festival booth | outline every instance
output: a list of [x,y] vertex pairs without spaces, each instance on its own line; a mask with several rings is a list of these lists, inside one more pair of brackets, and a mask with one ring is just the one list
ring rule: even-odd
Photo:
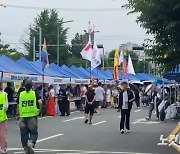
[[63,84],[61,83],[65,84],[70,82],[70,78],[67,78],[69,77],[65,75],[60,72],[55,71],[50,68],[49,67],[44,69],[44,73],[42,70],[42,62],[40,61],[31,62],[24,58],[19,58],[21,59],[17,60],[17,63],[24,67],[33,71],[37,73],[38,73],[38,77],[41,78],[37,81],[40,83],[43,82],[53,84]]
[[20,65],[8,57],[4,55],[3,54],[0,58],[1,74],[1,79],[2,81],[11,82],[9,81],[14,82],[21,82],[25,79],[29,78],[35,82],[39,82],[41,81],[41,77],[38,74],[38,73],[31,70]]
[[178,69],[176,71],[172,71],[164,75],[163,77],[169,80],[175,80],[173,81],[175,82],[171,81],[171,85],[170,83],[168,87],[169,89],[169,94],[170,96],[168,97],[172,98],[170,100],[170,107],[168,111],[171,116],[172,110],[172,108],[176,108],[177,109],[176,118],[180,118],[180,65],[179,63]]
[[85,79],[82,75],[76,72],[74,71],[76,70],[72,70],[65,65],[62,65],[61,68],[62,69],[66,71],[67,71],[67,72],[72,74],[71,80],[71,84],[89,84],[89,79]]

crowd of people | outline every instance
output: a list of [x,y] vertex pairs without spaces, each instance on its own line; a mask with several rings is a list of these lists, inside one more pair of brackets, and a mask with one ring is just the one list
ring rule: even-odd
[[[158,107],[161,101],[162,97],[161,92],[158,92],[156,86],[152,85],[148,95],[148,91],[145,91],[145,87],[132,85],[126,81],[122,81],[120,85],[104,85],[99,81],[96,86],[91,84],[87,85],[78,85],[74,86],[68,85],[59,85],[53,88],[53,85],[41,84],[37,85],[36,83],[34,86],[31,80],[25,80],[16,94],[16,97],[14,97],[14,91],[11,83],[7,83],[7,86],[3,92],[3,85],[4,84],[0,83],[0,146],[3,154],[6,153],[7,145],[7,122],[8,116],[15,113],[18,118],[21,137],[21,142],[24,149],[25,153],[30,154],[34,153],[33,147],[34,148],[38,137],[38,133],[37,116],[54,116],[60,113],[60,116],[70,116],[71,110],[71,103],[74,102],[76,109],[84,112],[85,118],[84,123],[87,124],[87,123],[92,124],[92,120],[94,113],[101,114],[101,108],[108,108],[117,109],[117,112],[121,112],[120,131],[122,134],[130,132],[130,115],[133,104],[134,101],[138,109],[142,103],[145,106],[149,106],[149,111],[148,115],[147,120],[151,120],[152,112],[154,110],[156,110],[156,115],[159,120],[159,114]],[[14,102],[16,98],[16,104],[10,105],[9,102]]]

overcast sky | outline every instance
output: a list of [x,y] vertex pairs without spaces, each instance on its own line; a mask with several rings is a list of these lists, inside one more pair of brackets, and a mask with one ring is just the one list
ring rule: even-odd
[[[95,10],[94,12],[90,11],[59,11],[59,17],[63,17],[65,21],[68,20],[74,20],[74,22],[65,24],[65,26],[70,28],[68,36],[68,43],[74,37],[75,33],[83,33],[83,29],[87,29],[87,24],[89,20],[95,26],[95,30],[101,31],[95,36],[97,44],[104,44],[105,50],[108,51],[117,48],[120,44],[128,42],[142,44],[144,39],[148,37],[143,29],[139,27],[136,22],[136,15],[127,15],[127,10],[120,8],[123,4],[127,3],[127,0],[0,0],[0,4],[14,5],[21,6],[37,7],[48,8],[66,8],[89,9],[105,9],[105,11],[99,11]],[[28,30],[29,25],[33,23],[33,20],[41,10],[39,9],[24,9],[9,7],[6,8],[0,7],[0,30],[1,34],[0,38],[4,43],[8,43],[17,48],[22,50],[22,45],[20,40],[25,37],[27,37],[24,32]],[[119,8],[120,11],[107,11],[106,8]]]

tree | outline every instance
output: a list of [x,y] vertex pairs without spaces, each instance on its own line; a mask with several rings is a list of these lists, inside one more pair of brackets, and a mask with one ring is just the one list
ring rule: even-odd
[[14,60],[18,60],[20,58],[24,56],[24,54],[20,52],[19,52],[15,49],[11,49],[10,46],[11,45],[5,44],[6,45],[0,44],[0,55],[4,55],[3,54],[9,57]]
[[153,57],[152,59],[155,63],[163,65],[164,70],[162,71],[169,71],[173,69],[179,64],[180,60],[180,29],[179,31],[180,23],[180,1],[178,0],[172,0],[174,1],[166,0],[128,0],[128,4],[127,4],[123,7],[125,7],[132,10],[132,11],[128,13],[138,13],[137,21],[140,25],[142,28],[146,29],[147,33],[147,34],[151,34],[154,35],[154,40],[147,40],[145,47],[147,48],[146,53],[148,55]]
[[81,52],[85,45],[83,45],[83,36],[78,33],[76,33],[75,38],[72,39],[71,44],[70,51],[72,54],[74,56],[78,58],[81,58],[80,52]]
[[48,10],[46,9],[43,11],[35,18],[34,23],[34,24],[30,26],[29,31],[29,39],[26,41],[24,41],[24,44],[28,52],[28,59],[31,60],[32,60],[33,54],[33,39],[34,35],[36,39],[35,45],[36,43],[36,51],[40,50],[39,49],[39,28],[43,29],[42,30],[42,42],[40,43],[43,43],[43,38],[46,38],[47,44],[48,45],[52,45],[54,46],[49,46],[47,47],[49,56],[49,61],[57,63],[57,37],[58,27],[59,25],[59,30],[60,50],[60,54],[59,52],[60,58],[60,64],[67,64],[69,55],[69,50],[68,52],[69,47],[67,44],[67,36],[68,28],[64,28],[63,25],[63,19],[58,17],[58,12],[55,10]]

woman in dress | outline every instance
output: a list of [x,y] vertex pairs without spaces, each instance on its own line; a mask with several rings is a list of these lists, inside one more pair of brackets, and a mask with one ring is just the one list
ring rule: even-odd
[[52,85],[50,85],[49,88],[49,96],[47,104],[47,116],[55,116],[56,115],[55,108],[55,90],[54,90]]

